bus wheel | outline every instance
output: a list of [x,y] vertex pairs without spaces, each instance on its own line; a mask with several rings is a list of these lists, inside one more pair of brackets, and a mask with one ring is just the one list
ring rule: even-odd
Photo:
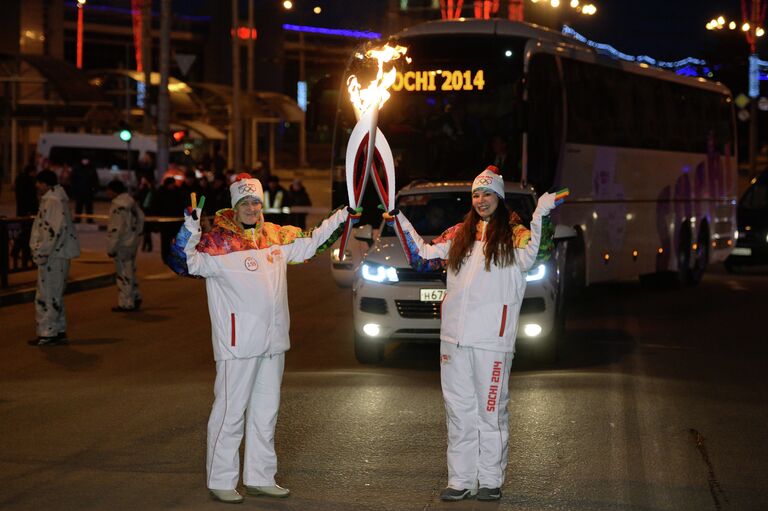
[[362,364],[377,364],[382,362],[384,354],[384,341],[377,341],[367,337],[359,335],[355,331],[354,336],[354,342],[355,356],[358,362]]
[[687,221],[680,226],[678,242],[677,259],[677,279],[680,284],[687,285],[691,285],[693,277],[692,272],[692,261],[693,257],[691,224]]
[[709,230],[707,222],[703,222],[700,228],[696,244],[692,246],[692,261],[690,273],[689,285],[697,285],[701,280],[708,265],[709,251]]

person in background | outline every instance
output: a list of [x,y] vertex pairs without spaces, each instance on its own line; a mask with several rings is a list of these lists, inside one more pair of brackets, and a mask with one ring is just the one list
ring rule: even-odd
[[[37,168],[33,165],[27,165],[15,181],[16,215],[19,217],[24,217],[36,215],[39,207],[37,193],[36,181],[35,177]],[[22,225],[21,232],[13,246],[13,250],[11,256],[15,263],[20,263],[21,268],[26,267],[30,262],[32,257],[29,243],[31,231],[31,223],[25,221]]]
[[[80,162],[73,168],[70,182],[72,193],[76,202],[75,211],[76,215],[79,215],[84,212],[89,215],[93,215],[93,200],[99,186],[97,171],[88,158],[82,158]],[[76,216],[75,223],[79,223],[82,220]],[[88,218],[87,223],[93,223],[93,218]]]
[[112,201],[110,206],[109,219],[107,230],[107,255],[115,260],[116,272],[116,280],[118,291],[118,305],[112,308],[112,312],[131,312],[139,310],[142,300],[136,275],[136,257],[139,243],[144,225],[144,215],[141,209],[134,199],[128,194],[125,185],[119,180],[114,180],[108,183],[107,192]]
[[226,177],[223,173],[215,172],[213,178],[209,195],[207,197],[205,205],[206,212],[213,214],[222,209],[229,208],[231,204],[231,199]]
[[440,361],[442,391],[445,403],[448,438],[447,458],[448,470],[448,486],[439,494],[442,501],[455,501],[473,497],[488,501],[500,499],[508,457],[508,382],[514,352],[519,314],[526,286],[526,272],[532,268],[538,259],[548,257],[552,247],[554,230],[548,216],[558,203],[554,193],[545,193],[539,199],[528,229],[523,226],[519,216],[506,208],[503,178],[496,167],[490,166],[475,178],[472,187],[472,207],[463,222],[448,229],[429,244],[425,243],[404,215],[396,210],[385,214],[385,219],[392,224],[396,217],[406,240],[405,253],[414,268],[447,266],[447,290],[442,306]]
[[[162,187],[157,190],[153,203],[152,210],[154,214],[162,218],[168,218],[177,217],[180,211],[184,208],[188,201],[188,197],[183,197],[179,189],[176,185],[174,177],[166,177],[162,183]],[[181,221],[160,221],[158,224],[161,237],[161,256],[163,261],[168,264],[173,238],[181,225]]]
[[[302,206],[306,207],[311,206],[311,200],[301,180],[297,178],[292,181],[288,191],[288,198],[291,208],[295,208],[297,206]],[[304,229],[306,228],[306,222],[307,212],[298,212],[296,213],[292,213],[290,223]]]
[[290,348],[287,288],[287,264],[304,262],[331,245],[340,234],[348,217],[359,218],[359,213],[348,208],[335,211],[315,229],[305,232],[293,226],[279,226],[265,221],[262,212],[264,197],[261,182],[242,172],[230,187],[232,209],[222,209],[216,214],[215,227],[209,232],[203,233],[200,226],[201,209],[186,209],[184,224],[175,239],[170,267],[181,275],[194,275],[206,278],[209,311],[212,324],[212,339],[216,370],[213,406],[208,424],[207,449],[207,486],[214,499],[229,503],[243,502],[243,498],[237,490],[240,472],[239,449],[244,433],[246,437],[243,470],[243,483],[248,494],[287,498],[291,491],[276,484],[277,461],[274,445],[274,435],[280,400],[280,390],[286,351]]
[[265,220],[279,224],[288,223],[289,217],[282,213],[282,208],[291,205],[288,195],[285,189],[280,185],[278,176],[274,175],[270,175],[267,181],[267,187],[264,191],[264,198]]
[[[140,176],[139,185],[134,195],[134,199],[141,209],[145,216],[151,213],[152,206],[155,192],[151,175]],[[152,228],[149,223],[145,222],[142,235],[141,250],[145,252],[151,252],[153,249],[152,234]]]
[[30,244],[33,260],[38,266],[37,288],[35,298],[35,311],[37,338],[28,342],[31,346],[51,346],[67,343],[65,310],[63,297],[70,265],[70,260],[80,255],[80,246],[69,208],[69,199],[64,190],[58,183],[56,174],[49,170],[44,170],[36,175],[36,185],[40,199],[39,210],[32,227]]

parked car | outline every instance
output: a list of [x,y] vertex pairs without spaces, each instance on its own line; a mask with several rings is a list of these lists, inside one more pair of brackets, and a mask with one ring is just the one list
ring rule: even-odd
[[[393,228],[383,223],[377,236],[370,225],[358,228],[353,236],[359,241],[370,243],[370,247],[355,267],[353,274],[353,315],[355,354],[360,363],[376,363],[382,360],[386,342],[439,342],[441,305],[446,289],[446,271],[417,272],[410,267]],[[564,258],[557,249],[549,262],[533,267],[526,277],[528,283],[520,314],[518,343],[536,346],[544,357],[551,360],[556,356],[564,319],[564,302],[562,280]],[[425,241],[429,241],[451,226],[460,222],[471,206],[471,182],[444,182],[412,184],[401,190],[397,199],[397,207],[406,215]],[[529,222],[536,203],[532,189],[524,189],[518,184],[508,183],[506,187],[506,203],[510,209],[519,213],[525,223]],[[360,248],[352,244],[349,265],[354,265],[354,256]]]
[[754,178],[740,200],[737,209],[737,223],[738,227],[736,244],[731,253],[725,262],[725,266],[728,271],[738,270],[741,266],[768,264],[768,172],[763,172],[760,176]]

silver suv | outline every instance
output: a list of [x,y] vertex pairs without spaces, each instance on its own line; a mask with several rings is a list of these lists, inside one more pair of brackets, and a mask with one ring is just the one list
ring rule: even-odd
[[[355,269],[352,292],[355,351],[357,360],[362,363],[378,363],[383,359],[386,342],[439,342],[441,306],[446,286],[446,271],[417,272],[410,267],[393,229],[384,223],[376,237],[369,225],[355,230],[355,239],[369,243],[370,247]],[[396,205],[406,216],[425,241],[429,241],[451,226],[460,222],[471,207],[471,182],[412,183],[399,192]],[[519,319],[518,343],[538,345],[546,358],[554,358],[560,329],[557,324],[562,320],[557,316],[559,280],[558,257],[556,253],[549,262],[535,266],[527,275],[527,285]],[[525,223],[529,221],[535,205],[535,197],[532,189],[523,189],[519,184],[507,183],[505,200],[509,208],[520,215]]]

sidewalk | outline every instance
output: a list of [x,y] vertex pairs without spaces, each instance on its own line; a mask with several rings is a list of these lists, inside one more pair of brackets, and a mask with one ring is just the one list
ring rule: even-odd
[[[81,247],[81,257],[72,260],[67,287],[65,293],[69,293],[113,285],[115,281],[114,262],[106,255],[104,221],[93,224],[82,223],[76,224]],[[275,174],[280,177],[282,185],[287,188],[295,177],[302,179],[315,207],[330,208],[330,182],[328,170],[308,169],[294,170],[276,170]],[[0,307],[13,304],[30,302],[34,299],[37,277],[37,270],[9,274],[9,288],[0,289]],[[153,238],[153,252],[139,252],[137,258],[137,267],[139,278],[162,273],[171,273],[161,260],[159,234],[154,233]],[[0,201],[0,216],[15,217],[15,198],[12,186],[4,185]],[[107,215],[109,211],[109,201],[95,201],[94,206],[94,214]],[[312,226],[325,215],[310,214],[307,218],[307,225]],[[74,201],[70,203],[74,211]],[[0,247],[4,251],[8,247]]]

